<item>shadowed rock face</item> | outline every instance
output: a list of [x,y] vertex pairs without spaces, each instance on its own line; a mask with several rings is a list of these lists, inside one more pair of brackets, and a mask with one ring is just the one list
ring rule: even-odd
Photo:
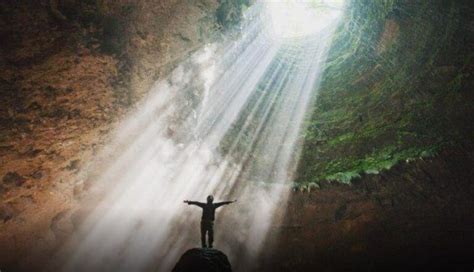
[[471,179],[474,175],[472,145],[463,148],[445,151],[433,158],[410,163],[403,163],[378,175],[366,175],[354,181],[352,185],[329,183],[322,184],[320,189],[309,192],[294,192],[290,197],[282,225],[275,227],[273,235],[269,240],[277,241],[276,245],[260,259],[266,261],[257,271],[455,271],[468,271],[473,268],[472,253],[474,249],[474,234],[473,200],[474,186]]
[[[259,270],[274,271],[470,271],[474,265],[472,256],[474,241],[473,193],[474,159],[472,110],[473,62],[465,57],[472,47],[472,1],[395,1],[388,5],[386,1],[352,1],[349,15],[356,24],[345,25],[336,36],[308,128],[298,171],[297,185],[286,206],[287,212],[281,215],[283,223],[274,227],[271,240],[278,245],[271,248]],[[459,81],[455,79],[465,73],[470,75]]]
[[175,272],[186,272],[190,271],[197,272],[231,272],[232,270],[231,265],[228,260],[227,256],[222,252],[218,250],[212,249],[208,249],[194,248],[187,251],[183,254],[178,262],[172,271]]

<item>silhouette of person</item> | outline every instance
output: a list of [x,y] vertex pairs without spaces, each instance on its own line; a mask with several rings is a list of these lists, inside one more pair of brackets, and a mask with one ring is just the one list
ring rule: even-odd
[[201,237],[202,247],[205,248],[207,247],[206,242],[206,232],[208,236],[208,240],[209,248],[212,248],[213,240],[213,228],[215,216],[215,210],[221,206],[230,204],[236,202],[236,200],[232,201],[228,201],[213,203],[214,198],[211,194],[207,198],[207,203],[192,201],[185,200],[184,203],[187,203],[189,205],[195,205],[202,208],[203,210],[201,222]]

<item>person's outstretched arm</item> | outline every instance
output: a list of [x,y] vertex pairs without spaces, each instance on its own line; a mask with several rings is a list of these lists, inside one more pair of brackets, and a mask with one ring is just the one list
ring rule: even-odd
[[205,203],[198,202],[196,201],[192,201],[184,200],[184,203],[187,203],[189,205],[195,205],[200,207],[204,207],[205,205]]
[[214,203],[215,207],[217,208],[221,206],[230,204],[235,202],[238,200],[233,200],[235,201],[226,201],[222,202]]

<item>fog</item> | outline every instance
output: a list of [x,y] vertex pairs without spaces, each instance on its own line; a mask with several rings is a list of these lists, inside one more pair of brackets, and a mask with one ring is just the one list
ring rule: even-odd
[[[248,270],[253,258],[257,258],[270,230],[276,225],[275,214],[281,213],[292,183],[299,157],[305,120],[317,95],[318,85],[331,40],[342,11],[333,7],[326,9],[323,17],[312,22],[320,26],[292,35],[290,29],[298,29],[301,20],[288,21],[297,25],[280,30],[276,21],[300,15],[282,11],[281,3],[258,2],[247,10],[238,37],[234,35],[219,43],[210,44],[179,65],[168,77],[155,83],[149,94],[115,131],[111,141],[83,175],[90,176],[94,169],[102,169],[90,190],[92,210],[61,254],[66,260],[62,267],[66,271],[125,271],[170,270],[185,250],[200,245],[199,224],[201,209],[184,204],[183,200],[205,201],[206,195],[213,194],[217,201],[238,199],[237,203],[222,208],[217,212],[215,247],[225,252],[237,270]],[[305,24],[311,17],[304,6],[294,6],[294,13],[305,9]],[[296,5],[307,5],[300,1]]]

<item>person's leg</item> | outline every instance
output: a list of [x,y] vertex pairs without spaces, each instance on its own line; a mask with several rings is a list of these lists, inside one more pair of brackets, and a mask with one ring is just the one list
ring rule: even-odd
[[202,248],[206,248],[207,247],[206,242],[206,228],[205,223],[204,225],[202,221],[201,223],[201,236]]
[[214,233],[213,228],[213,224],[210,224],[208,231],[208,240],[209,248],[213,248]]

